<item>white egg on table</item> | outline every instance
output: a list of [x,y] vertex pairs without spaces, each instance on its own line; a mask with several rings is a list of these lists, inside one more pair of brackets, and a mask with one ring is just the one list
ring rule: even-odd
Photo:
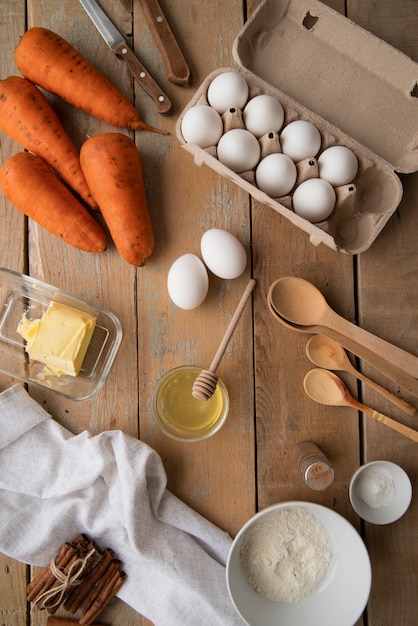
[[337,145],[328,148],[322,152],[318,158],[319,172],[320,178],[327,180],[332,186],[340,186],[348,184],[352,182],[356,176],[358,171],[358,161],[356,156],[353,151],[345,146]]
[[171,266],[168,273],[167,282],[167,286],[169,295],[174,304],[180,308],[190,310],[199,306],[205,299],[207,295],[209,286],[209,277],[205,265],[199,257],[191,253],[187,253],[179,257]]
[[232,107],[236,107],[242,109],[245,105],[247,101],[249,93],[248,83],[242,74],[234,71],[226,71],[216,76],[209,85],[207,93],[207,98],[209,105],[222,115],[226,110]]
[[292,199],[293,211],[300,216],[313,223],[321,222],[329,217],[334,209],[336,201],[336,194],[334,189],[331,184],[324,180],[319,178],[312,178],[303,182],[295,189]]
[[222,119],[218,112],[209,105],[199,104],[192,107],[186,111],[181,122],[181,132],[183,137],[186,142],[195,144],[202,148],[207,148],[216,145],[223,133],[223,124]]
[[218,277],[225,279],[234,279],[241,275],[245,270],[247,263],[247,255],[243,244],[231,233],[225,230],[217,228],[213,228],[205,232],[201,239],[201,251],[202,257],[209,270]]
[[246,105],[243,112],[243,118],[246,129],[259,138],[271,131],[279,131],[283,125],[284,117],[284,110],[280,102],[275,98],[268,94],[261,94],[250,99]]
[[223,134],[219,141],[217,148],[217,154],[218,160],[235,172],[240,173],[253,169],[257,164],[260,158],[261,150],[259,142],[253,134],[244,129],[235,128]]
[[284,127],[280,136],[280,141],[282,152],[292,158],[295,162],[299,162],[303,160],[317,155],[321,147],[322,140],[320,132],[315,125],[308,121],[304,120],[295,120]]
[[263,158],[258,165],[255,174],[255,178],[257,187],[266,193],[271,197],[276,198],[289,194],[295,184],[297,177],[297,171],[295,163],[287,155],[280,153],[273,153]]

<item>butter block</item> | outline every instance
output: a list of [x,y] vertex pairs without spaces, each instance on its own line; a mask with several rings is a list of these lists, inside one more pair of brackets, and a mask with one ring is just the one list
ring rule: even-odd
[[96,324],[96,318],[84,312],[51,300],[48,308],[40,319],[30,320],[24,315],[18,326],[17,331],[26,341],[25,349],[31,359],[44,363],[51,372],[58,376],[65,375],[78,376]]

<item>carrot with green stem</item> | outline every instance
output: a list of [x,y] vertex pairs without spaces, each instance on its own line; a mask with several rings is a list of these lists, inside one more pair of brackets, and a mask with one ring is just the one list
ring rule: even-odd
[[153,252],[154,246],[154,233],[149,213],[139,154],[134,141],[126,135],[116,132],[93,136],[85,141],[80,150],[80,162],[93,195],[99,207],[117,249],[123,258],[129,263],[136,266],[142,266]]
[[103,252],[107,245],[106,233],[100,224],[76,198],[44,161],[36,155],[28,152],[20,152],[8,159],[0,169],[0,185],[5,196],[22,212],[50,232],[69,244],[81,250],[89,252]]
[[136,109],[114,84],[109,80],[68,42],[56,33],[48,29],[40,27],[33,27],[25,33],[16,47],[14,57],[15,63],[22,75],[49,92],[59,96],[73,106],[115,127],[137,130],[147,130],[162,134],[169,133],[152,127],[142,122]]
[[53,108],[42,92],[30,81],[19,76],[12,76],[0,81],[0,129],[26,149],[40,156],[83,200],[93,208],[98,208],[92,197],[80,165],[79,152],[66,132]]

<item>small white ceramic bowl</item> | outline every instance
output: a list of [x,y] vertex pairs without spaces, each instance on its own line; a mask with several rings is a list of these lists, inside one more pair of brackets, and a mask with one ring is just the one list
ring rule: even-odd
[[[367,604],[371,587],[371,566],[369,556],[364,543],[356,529],[343,517],[331,509],[321,505],[309,502],[290,501],[271,506],[253,516],[241,529],[234,540],[227,559],[226,574],[227,586],[231,600],[238,614],[248,626],[337,626],[353,626],[361,616]],[[316,518],[328,534],[328,545],[331,555],[331,560],[327,571],[314,593],[299,602],[273,601],[256,592],[254,588],[248,583],[241,567],[240,553],[243,539],[247,531],[263,516],[275,511],[293,507],[303,507]]]
[[[353,507],[357,514],[365,521],[378,525],[383,525],[393,523],[404,515],[410,504],[412,496],[412,486],[408,475],[401,467],[392,462],[379,460],[371,462],[361,466],[354,474],[350,482],[349,493],[350,500]],[[362,479],[364,492],[364,485],[365,473],[380,469],[384,472],[389,473],[392,479],[393,489],[392,499],[384,506],[376,507],[376,503],[373,499],[373,484],[369,484],[368,491],[362,493],[368,497],[362,499],[359,494],[360,490],[359,486]],[[371,507],[365,500],[374,503]],[[373,476],[368,478],[370,482],[373,478]],[[370,498],[367,495],[369,492]]]

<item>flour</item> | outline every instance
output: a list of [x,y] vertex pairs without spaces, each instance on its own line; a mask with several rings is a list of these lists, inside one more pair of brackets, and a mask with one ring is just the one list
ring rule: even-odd
[[389,471],[385,467],[371,466],[363,471],[359,477],[356,489],[357,494],[369,507],[377,509],[387,506],[392,501],[394,494],[394,485],[392,477]]
[[314,592],[328,568],[331,556],[328,547],[328,534],[315,517],[302,507],[290,507],[267,513],[258,520],[244,536],[240,552],[241,566],[248,583],[259,593],[268,599],[278,601],[299,602]]

